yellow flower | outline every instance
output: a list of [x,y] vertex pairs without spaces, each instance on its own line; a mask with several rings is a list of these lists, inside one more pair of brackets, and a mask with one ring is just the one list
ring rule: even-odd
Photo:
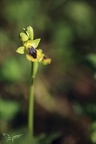
[[34,34],[33,29],[30,25],[29,28],[28,26],[26,31],[24,27],[24,32],[21,32],[20,34],[20,38],[23,43],[23,46],[20,47],[15,51],[20,54],[24,54],[25,52],[26,57],[29,61],[36,62],[42,62],[45,66],[45,64],[49,64],[51,61],[52,60],[48,58],[43,54],[41,49],[36,49],[39,44],[39,43],[41,39],[39,38],[34,40]]
[[49,58],[48,58],[45,54],[42,60],[43,65],[46,65],[51,63],[51,59]]

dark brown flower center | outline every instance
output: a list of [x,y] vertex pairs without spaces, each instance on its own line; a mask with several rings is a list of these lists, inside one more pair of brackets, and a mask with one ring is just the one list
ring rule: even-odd
[[45,54],[43,58],[44,59],[48,59],[48,58]]
[[31,55],[35,60],[37,57],[37,53],[36,49],[33,48],[35,47],[32,47],[28,48],[29,55]]

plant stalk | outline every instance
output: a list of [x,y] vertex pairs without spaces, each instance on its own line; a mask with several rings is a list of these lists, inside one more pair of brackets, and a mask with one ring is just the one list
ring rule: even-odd
[[28,121],[28,127],[29,131],[33,138],[34,132],[34,77],[35,79],[34,71],[34,64],[35,63],[31,62],[31,82],[30,87],[29,100],[29,108]]

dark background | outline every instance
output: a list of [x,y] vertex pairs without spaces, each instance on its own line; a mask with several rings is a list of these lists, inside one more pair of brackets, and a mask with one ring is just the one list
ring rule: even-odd
[[[53,133],[59,132],[62,134],[51,140],[50,136],[44,139],[41,143],[45,144],[47,140],[50,140],[49,144],[53,143],[62,144],[81,144],[96,143],[96,74],[96,0],[19,0],[1,0],[0,3],[0,131],[1,143],[3,138],[2,133],[6,133],[10,134],[17,133],[15,134],[22,133],[26,135],[27,127],[27,117],[28,103],[30,80],[30,62],[26,59],[24,55],[20,55],[16,53],[16,49],[21,45],[19,38],[19,34],[23,29],[30,25],[34,28],[35,38],[41,38],[41,42],[38,48],[41,48],[52,60],[52,64],[45,66],[39,65],[39,69],[35,83],[35,118],[34,123],[35,131],[35,135],[53,135]],[[27,143],[27,140],[22,140],[25,138],[22,136],[21,144]]]

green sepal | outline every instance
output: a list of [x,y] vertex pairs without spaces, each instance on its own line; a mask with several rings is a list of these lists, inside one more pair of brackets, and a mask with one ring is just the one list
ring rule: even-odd
[[19,47],[16,51],[16,52],[20,54],[24,54],[24,46]]
[[22,33],[21,31],[20,36],[21,41],[26,42],[28,40],[28,36],[23,32]]
[[39,38],[40,39],[36,39],[32,41],[32,46],[35,48],[38,46],[41,39]]
[[33,40],[34,38],[34,32],[32,27],[30,26],[28,26],[27,29],[27,34],[29,37],[29,39]]

